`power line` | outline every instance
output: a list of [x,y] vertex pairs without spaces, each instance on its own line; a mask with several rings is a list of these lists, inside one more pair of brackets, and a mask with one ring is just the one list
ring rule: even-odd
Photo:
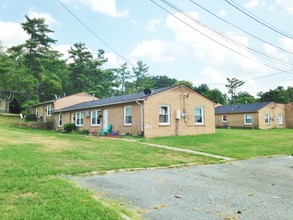
[[134,67],[136,66],[134,65],[129,61],[125,58],[118,52],[112,47],[107,43],[100,37],[90,28],[83,22],[70,10],[59,0],[57,0],[58,3],[74,17],[79,23],[83,26],[95,37],[100,41],[107,47],[111,50],[122,59],[126,62],[130,64],[133,68]]
[[276,27],[275,27],[267,22],[258,17],[245,9],[241,6],[235,2],[231,0],[230,1],[226,0],[223,1],[227,2],[230,5],[238,10],[247,16],[259,23],[266,27],[275,32],[291,39],[293,39],[293,36],[283,31]]
[[[212,29],[206,25],[189,15],[185,13],[180,9],[176,6],[169,2],[164,0],[159,0],[161,1],[168,5],[177,11],[181,13],[190,19],[204,27],[206,29],[208,29],[213,32],[219,35],[229,41],[231,41],[235,44],[237,44],[245,48],[253,51],[262,55],[263,56],[269,57],[270,59],[277,60],[283,63],[287,63],[287,64],[292,65],[292,63],[288,63],[284,61],[278,59],[267,55],[262,53],[263,52],[257,52],[257,50],[250,48],[249,48],[230,38],[219,32]],[[199,30],[195,28],[183,20],[178,17],[162,6],[152,0],[151,0],[152,2],[162,9],[194,30],[205,36],[211,40],[232,51],[248,59],[253,60],[253,61],[268,67],[279,71],[284,71],[280,69],[264,63],[258,61],[248,56],[243,54],[228,46],[218,41]]]
[[191,2],[205,11],[214,16],[220,20],[224,22],[241,31],[256,39],[274,47],[278,49],[288,53],[293,54],[293,52],[287,50],[271,43],[253,34],[230,22],[224,19],[212,12],[206,8],[204,7],[192,0],[190,0]]

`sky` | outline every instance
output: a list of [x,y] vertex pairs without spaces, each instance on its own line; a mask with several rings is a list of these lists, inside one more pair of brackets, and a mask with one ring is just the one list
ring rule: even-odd
[[50,29],[54,31],[51,37],[58,41],[53,47],[67,57],[67,52],[76,42],[82,42],[96,55],[99,49],[103,49],[108,60],[105,68],[115,68],[126,62],[130,69],[136,66],[137,61],[141,61],[149,67],[149,74],[153,76],[163,75],[180,80],[191,81],[195,87],[205,83],[212,89],[217,88],[227,94],[227,78],[236,78],[246,83],[237,91],[247,92],[255,96],[260,91],[264,92],[282,86],[286,88],[293,85],[293,0],[287,0],[154,0],[12,0],[0,0],[0,44],[6,48],[24,43],[28,37],[19,24],[25,21],[25,14],[31,18],[44,18]]

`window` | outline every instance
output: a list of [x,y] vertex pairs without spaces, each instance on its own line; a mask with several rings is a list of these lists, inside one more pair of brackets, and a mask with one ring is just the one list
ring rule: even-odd
[[102,115],[101,110],[92,110],[91,113],[91,125],[94,126],[100,126],[101,124],[101,117]]
[[222,115],[222,122],[227,122],[227,116],[226,115]]
[[204,124],[204,120],[203,107],[196,107],[195,110],[195,124],[199,125],[203,125]]
[[125,106],[124,109],[124,125],[131,125],[132,123],[132,107],[130,106]]
[[53,108],[52,110],[52,105],[47,105],[46,108],[46,115],[48,116],[52,116],[52,112]]
[[281,114],[279,114],[278,118],[279,124],[283,124],[283,115]]
[[251,125],[252,123],[252,115],[250,114],[245,114],[244,117],[244,124],[247,125]]
[[269,114],[265,114],[265,124],[270,124],[270,118]]
[[58,119],[58,126],[61,127],[62,127],[63,123],[63,115],[61,114],[59,114]]
[[75,122],[76,126],[83,126],[83,113],[82,112],[78,112],[76,113],[75,114]]
[[162,125],[170,125],[170,107],[167,105],[161,105],[163,106],[159,106],[159,124]]

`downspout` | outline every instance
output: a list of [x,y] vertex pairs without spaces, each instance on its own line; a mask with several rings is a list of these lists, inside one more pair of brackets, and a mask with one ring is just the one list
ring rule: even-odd
[[144,137],[144,127],[143,112],[143,105],[138,101],[145,101],[142,99],[138,99],[137,101],[136,99],[136,103],[140,106],[141,111],[140,112],[140,120],[141,132],[141,136]]

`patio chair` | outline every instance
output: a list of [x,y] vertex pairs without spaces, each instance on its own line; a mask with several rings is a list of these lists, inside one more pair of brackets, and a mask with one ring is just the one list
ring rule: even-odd
[[112,129],[112,125],[110,123],[106,129],[102,129],[100,132],[101,137],[102,136],[110,134],[110,133]]

